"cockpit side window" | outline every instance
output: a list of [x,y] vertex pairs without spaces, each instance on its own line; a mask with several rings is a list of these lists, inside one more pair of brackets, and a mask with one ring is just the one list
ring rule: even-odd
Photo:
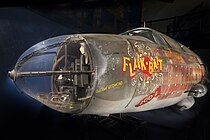
[[153,34],[157,43],[158,44],[163,47],[166,48],[171,48],[171,46],[166,42],[164,38],[162,38],[160,34],[155,32],[153,32]]
[[173,39],[165,35],[162,35],[170,46],[175,50],[179,51],[180,52],[184,51],[181,49],[180,43],[177,42]]

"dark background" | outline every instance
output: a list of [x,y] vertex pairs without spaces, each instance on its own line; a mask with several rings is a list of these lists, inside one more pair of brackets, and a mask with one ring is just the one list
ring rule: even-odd
[[[1,49],[0,54],[1,61],[0,68],[0,139],[83,139],[91,140],[106,139],[140,139],[144,140],[151,139],[161,139],[198,140],[196,139],[206,140],[210,139],[210,107],[208,95],[200,99],[196,99],[196,103],[192,109],[180,113],[178,106],[174,106],[162,109],[134,114],[127,114],[120,117],[112,116],[108,118],[91,116],[79,116],[60,113],[50,109],[18,91],[11,80],[7,76],[7,71],[13,69],[18,58],[26,49],[39,42],[49,38],[65,34],[84,33],[119,33],[137,27],[143,26],[143,22],[146,21],[146,25],[170,36],[181,42],[199,54],[206,64],[210,67],[209,57],[210,23],[210,2],[207,0],[177,0],[113,0],[88,0],[70,1],[64,0],[48,3],[40,0],[25,2],[20,0],[16,1],[7,0],[0,2],[0,45]],[[135,119],[132,117],[138,117],[141,121]]]

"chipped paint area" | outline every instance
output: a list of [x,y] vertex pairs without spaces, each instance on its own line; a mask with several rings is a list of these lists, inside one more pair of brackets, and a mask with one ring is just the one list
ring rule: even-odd
[[124,73],[128,72],[131,81],[131,85],[136,87],[136,91],[135,96],[148,94],[154,91],[154,89],[158,87],[162,82],[163,76],[162,78],[163,61],[160,57],[159,59],[160,54],[154,52],[150,47],[143,43],[139,42],[136,42],[133,44],[134,48],[132,48],[129,44],[128,49],[128,57],[123,55],[122,60],[122,73]]
[[161,93],[161,86],[159,86],[155,91],[144,98],[135,105],[135,107],[138,107],[143,105],[147,103],[153,99],[153,98],[158,97]]

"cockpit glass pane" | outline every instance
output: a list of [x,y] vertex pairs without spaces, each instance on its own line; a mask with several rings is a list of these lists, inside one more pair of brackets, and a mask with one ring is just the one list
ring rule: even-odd
[[181,46],[180,43],[177,42],[173,39],[165,35],[162,35],[170,46],[175,50],[180,51],[178,52],[182,52]]
[[148,30],[140,29],[142,30],[138,30],[132,31],[127,33],[127,35],[134,36],[141,36],[146,38],[154,42],[155,42],[154,38],[152,34],[152,31]]
[[153,34],[156,40],[156,41],[160,46],[168,48],[169,47],[170,48],[169,44],[162,38],[161,33],[155,32]]
[[[32,72],[47,71],[51,71],[53,66],[54,60],[56,56],[56,52],[58,47],[55,48],[43,51],[40,52],[31,56],[26,59],[20,59],[18,68],[17,66],[16,68],[17,72]],[[40,93],[45,94],[49,94],[47,93],[51,92],[51,76],[39,76],[35,77],[27,77],[17,78],[16,80],[16,84],[22,91],[23,92],[33,97],[37,97],[35,96]]]
[[69,35],[65,35],[57,37],[56,37],[49,39],[46,40],[36,44],[35,45],[31,47],[22,54],[19,58],[17,62],[18,62],[26,56],[36,51],[47,47],[48,46],[56,44],[61,42],[65,40],[64,39]]

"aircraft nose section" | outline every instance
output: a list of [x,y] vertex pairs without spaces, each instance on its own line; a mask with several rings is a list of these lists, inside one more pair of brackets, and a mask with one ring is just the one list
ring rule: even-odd
[[15,81],[16,86],[24,93],[39,101],[49,107],[61,112],[70,113],[74,113],[81,112],[87,105],[92,96],[93,92],[92,88],[95,80],[94,75],[93,63],[89,47],[85,40],[82,36],[74,35],[68,35],[66,36],[61,36],[49,39],[39,43],[33,46],[26,51],[21,56],[18,60],[14,69],[8,72],[8,76]]

